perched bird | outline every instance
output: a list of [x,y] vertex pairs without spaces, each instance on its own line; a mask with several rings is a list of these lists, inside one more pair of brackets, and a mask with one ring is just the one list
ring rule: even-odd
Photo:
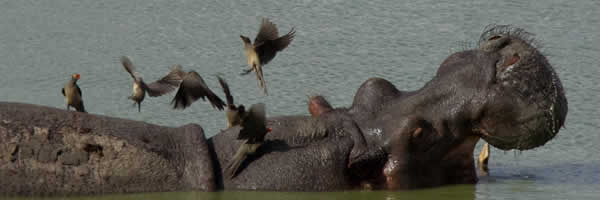
[[67,108],[68,111],[72,105],[77,111],[82,112],[86,112],[84,106],[82,98],[82,93],[80,88],[78,87],[77,82],[80,78],[80,74],[76,73],[78,74],[73,74],[71,80],[67,83],[65,85],[62,89],[62,93],[65,97]]
[[284,49],[290,44],[294,37],[295,31],[293,27],[288,34],[278,37],[278,31],[275,24],[274,24],[267,19],[262,19],[262,22],[260,26],[259,31],[255,39],[253,45],[248,37],[241,35],[240,36],[244,43],[245,54],[247,58],[249,68],[242,73],[244,75],[254,71],[256,72],[259,87],[263,88],[265,95],[268,95],[263,75],[262,66],[268,64],[275,56],[278,51],[282,51]]
[[489,171],[488,164],[490,154],[489,145],[488,143],[485,143],[482,149],[478,158],[478,172],[479,176],[485,176],[489,175]]
[[257,150],[264,142],[264,138],[267,133],[271,131],[271,128],[266,128],[266,119],[265,108],[264,104],[260,103],[252,105],[250,109],[245,113],[241,120],[241,128],[238,134],[237,140],[243,140],[243,141],[236,153],[229,162],[226,171],[230,179],[236,176],[237,171],[248,155],[254,154]]
[[160,79],[147,85],[135,70],[135,67],[131,61],[127,56],[122,56],[120,59],[121,63],[125,69],[131,76],[134,80],[133,85],[133,90],[132,95],[127,98],[134,101],[134,105],[137,104],[139,113],[141,110],[141,103],[144,99],[147,92],[150,97],[154,97],[161,96],[170,92],[174,90],[182,82],[179,76],[176,72],[177,65],[176,64],[167,75]]
[[207,85],[202,78],[197,72],[193,71],[185,72],[178,66],[175,70],[178,75],[182,81],[176,94],[171,103],[174,109],[184,109],[190,106],[194,102],[200,98],[204,99],[205,101],[206,97],[213,107],[219,110],[224,110],[225,104],[213,91],[209,89]]
[[241,118],[245,113],[245,109],[243,105],[236,106],[234,103],[233,96],[231,95],[229,87],[226,81],[220,77],[218,77],[218,80],[226,96],[227,108],[226,115],[228,122],[228,128],[238,125],[241,123]]

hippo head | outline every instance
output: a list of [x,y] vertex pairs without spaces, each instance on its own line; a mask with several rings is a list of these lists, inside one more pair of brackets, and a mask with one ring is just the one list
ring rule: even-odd
[[564,124],[568,110],[566,97],[560,80],[546,58],[539,50],[531,34],[522,29],[504,25],[494,25],[486,28],[479,40],[479,50],[500,55],[501,59],[496,65],[495,85],[491,88],[490,102],[485,110],[477,131],[481,133],[481,137],[495,147],[506,150],[511,149],[525,150],[541,146],[553,138]]

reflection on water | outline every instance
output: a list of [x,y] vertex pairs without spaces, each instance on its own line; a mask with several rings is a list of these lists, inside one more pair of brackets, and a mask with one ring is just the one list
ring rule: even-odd
[[202,200],[207,199],[216,200],[220,199],[225,200],[302,200],[310,199],[319,200],[355,200],[362,199],[385,200],[401,200],[408,199],[431,200],[445,199],[454,200],[467,200],[475,198],[475,185],[457,185],[430,189],[415,190],[405,191],[357,191],[335,192],[267,192],[245,191],[209,192],[178,192],[133,194],[75,197],[33,198],[35,197],[25,198],[14,198],[14,200],[34,200],[38,199],[55,200],[63,199],[74,200],[107,200],[111,199],[130,200],[144,199],[145,200]]

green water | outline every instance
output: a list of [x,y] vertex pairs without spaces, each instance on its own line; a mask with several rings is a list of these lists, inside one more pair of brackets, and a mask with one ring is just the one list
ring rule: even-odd
[[391,191],[358,191],[336,192],[267,192],[245,191],[209,192],[177,192],[155,193],[132,194],[116,195],[89,196],[73,197],[61,197],[43,198],[39,197],[17,198],[5,198],[13,200],[33,200],[37,199],[54,200],[66,199],[73,200],[107,200],[111,199],[130,200],[142,199],[149,200],[191,200],[212,199],[235,200],[279,200],[283,199],[288,200],[319,199],[336,200],[381,199],[391,200],[398,199],[407,199],[436,200],[441,198],[455,200],[475,199],[475,186],[471,185],[459,185],[439,188],[397,192]]

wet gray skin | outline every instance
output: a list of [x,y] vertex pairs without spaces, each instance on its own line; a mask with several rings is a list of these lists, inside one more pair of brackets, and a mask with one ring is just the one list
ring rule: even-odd
[[[449,56],[440,66],[434,78],[417,91],[399,91],[388,81],[376,78],[368,79],[357,91],[352,106],[348,108],[338,108],[315,117],[284,117],[272,118],[269,123],[273,130],[266,138],[267,142],[258,151],[264,153],[243,164],[237,178],[219,183],[226,189],[326,190],[356,188],[384,188],[391,189],[418,188],[460,183],[475,183],[477,179],[473,156],[474,145],[481,138],[497,148],[526,150],[541,146],[553,138],[564,123],[567,111],[567,102],[559,79],[549,63],[536,47],[528,32],[508,26],[490,26],[483,32],[478,48],[458,52]],[[217,135],[210,140],[216,149],[221,149],[213,155],[221,163],[225,163],[233,153],[225,143],[237,131],[235,127]],[[337,175],[325,176],[318,166],[335,171]],[[316,182],[328,183],[316,186],[305,186],[303,182]],[[293,169],[304,172],[298,174],[283,169]]]

